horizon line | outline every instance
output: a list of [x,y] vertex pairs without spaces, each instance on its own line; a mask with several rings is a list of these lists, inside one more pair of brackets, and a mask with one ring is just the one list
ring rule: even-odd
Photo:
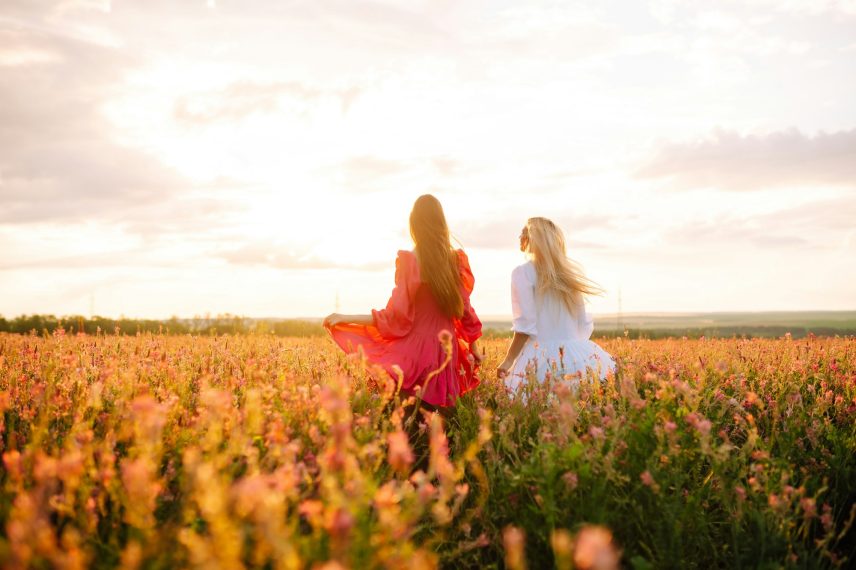
[[[311,322],[323,320],[324,316],[251,316],[227,312],[214,314],[209,313],[190,316],[171,315],[166,317],[138,316],[121,314],[117,316],[104,315],[66,314],[59,315],[51,312],[44,313],[23,313],[9,318],[0,312],[0,318],[8,320],[24,317],[39,316],[43,317],[52,316],[58,319],[84,318],[89,319],[99,318],[111,320],[140,320],[167,321],[173,319],[184,320],[201,319],[234,318],[257,320],[295,320]],[[856,313],[856,308],[848,309],[776,309],[754,310],[681,311],[643,311],[599,313],[591,313],[594,318],[608,319],[613,318],[653,317],[670,317],[712,315],[722,315],[743,314],[756,315],[776,313],[781,314],[822,313]],[[508,314],[499,315],[493,314],[480,316],[481,322],[508,321],[512,320],[512,316]]]

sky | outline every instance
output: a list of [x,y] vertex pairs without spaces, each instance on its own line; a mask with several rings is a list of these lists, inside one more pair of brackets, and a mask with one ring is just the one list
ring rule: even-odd
[[527,217],[549,216],[565,231],[569,253],[607,293],[589,300],[595,313],[856,309],[856,0],[773,0],[540,2],[469,0],[4,0],[0,5],[0,315],[47,313],[159,318],[228,313],[256,317],[320,317],[335,310],[362,314],[385,305],[393,285],[396,251],[412,248],[407,223],[412,202],[427,192],[441,199],[452,233],[468,253],[476,278],[472,304],[482,316],[509,315],[510,271],[525,260],[516,243]]

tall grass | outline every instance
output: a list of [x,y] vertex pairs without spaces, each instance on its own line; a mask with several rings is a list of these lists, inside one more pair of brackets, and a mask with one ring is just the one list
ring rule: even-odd
[[584,568],[616,561],[633,568],[785,567],[824,568],[853,564],[856,483],[856,340],[850,338],[790,340],[610,340],[603,343],[621,367],[610,381],[553,379],[511,398],[489,372],[504,352],[505,341],[489,340],[481,387],[462,398],[452,418],[409,413],[413,403],[394,397],[394,386],[357,358],[345,356],[327,339],[286,339],[267,336],[173,337],[146,334],[135,336],[68,336],[60,329],[50,337],[0,335],[0,443],[4,465],[0,474],[0,565],[12,567],[399,568],[474,567]]

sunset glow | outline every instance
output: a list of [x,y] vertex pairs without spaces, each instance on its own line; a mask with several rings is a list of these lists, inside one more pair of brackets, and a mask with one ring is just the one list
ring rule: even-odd
[[430,192],[442,200],[452,231],[468,252],[477,281],[472,303],[484,316],[509,314],[509,272],[522,261],[516,238],[527,216],[548,216],[566,230],[569,252],[608,293],[590,302],[593,313],[624,311],[674,311],[855,309],[856,266],[856,5],[852,2],[775,1],[678,3],[665,0],[645,2],[325,1],[317,2],[6,0],[0,14],[0,315],[40,313],[158,317],[227,312],[259,317],[321,316],[335,309],[362,313],[385,303],[393,284],[395,251],[411,247],[406,221],[415,197]]

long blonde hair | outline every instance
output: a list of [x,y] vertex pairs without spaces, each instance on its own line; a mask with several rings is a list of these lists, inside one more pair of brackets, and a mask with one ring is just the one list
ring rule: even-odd
[[422,280],[428,283],[434,297],[443,313],[451,317],[462,317],[464,310],[464,302],[460,291],[461,287],[457,253],[451,247],[449,231],[441,204],[432,194],[421,195],[415,202],[410,217],[410,231],[418,258]]
[[583,295],[601,295],[604,291],[600,286],[586,277],[578,264],[567,257],[564,234],[551,220],[541,217],[534,217],[527,220],[528,244],[526,250],[531,256],[536,270],[537,278],[536,291],[542,296],[547,293],[555,293],[564,303],[572,315],[577,315],[584,302]]

